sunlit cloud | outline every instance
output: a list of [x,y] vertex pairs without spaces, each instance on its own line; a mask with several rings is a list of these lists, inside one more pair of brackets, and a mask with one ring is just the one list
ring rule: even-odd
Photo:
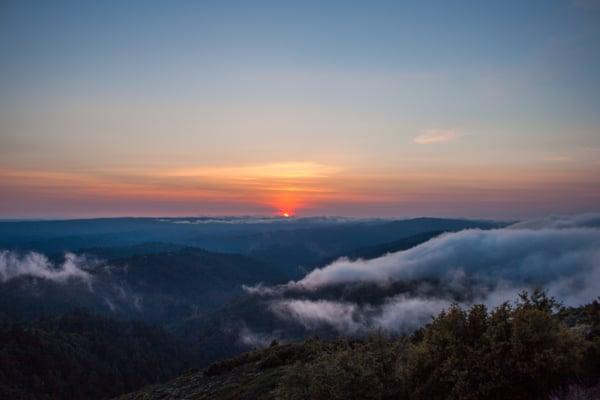
[[431,129],[423,132],[414,138],[412,142],[419,144],[433,144],[437,143],[448,142],[457,139],[460,135],[454,130]]

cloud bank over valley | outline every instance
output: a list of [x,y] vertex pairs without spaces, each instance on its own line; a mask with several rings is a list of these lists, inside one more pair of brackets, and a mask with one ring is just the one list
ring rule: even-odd
[[567,306],[576,306],[594,300],[600,292],[600,214],[585,214],[565,217],[561,216],[516,223],[505,228],[488,230],[470,229],[441,235],[411,249],[388,254],[371,260],[350,260],[342,258],[322,268],[315,269],[300,280],[274,287],[258,286],[245,289],[249,294],[262,297],[268,301],[270,311],[278,318],[299,323],[306,329],[329,327],[341,333],[357,334],[375,329],[395,333],[410,331],[428,322],[430,318],[454,302],[467,306],[480,302],[490,307],[513,300],[521,290],[543,289]]

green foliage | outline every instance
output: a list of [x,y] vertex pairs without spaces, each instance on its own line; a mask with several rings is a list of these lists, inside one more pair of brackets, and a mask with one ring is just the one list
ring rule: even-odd
[[[191,371],[166,384],[149,387],[121,398],[154,400],[170,398],[326,400],[347,399],[387,400],[452,399],[460,400],[501,399],[594,398],[600,389],[600,305],[597,301],[579,308],[563,308],[541,291],[522,293],[515,304],[503,304],[490,311],[484,305],[475,305],[467,310],[455,305],[441,313],[426,326],[409,336],[392,338],[376,335],[360,339],[321,340],[315,337],[300,343],[272,343],[270,347],[214,363],[202,371]],[[21,399],[84,399],[105,398],[170,378],[186,367],[188,350],[177,344],[161,329],[130,322],[119,322],[79,312],[39,321],[32,325],[0,324],[0,398]]]
[[459,399],[504,398],[519,399],[546,398],[549,393],[560,388],[561,384],[575,379],[576,367],[582,363],[583,340],[568,330],[551,312],[554,307],[551,299],[525,296],[514,309],[505,303],[489,315],[483,306],[477,305],[466,311],[454,306],[436,318],[424,331],[423,340],[408,349],[405,361],[400,369],[400,376],[408,393],[415,399]]
[[[455,305],[443,312],[424,328],[410,337],[391,340],[378,337],[361,342],[339,344],[331,350],[322,352],[312,359],[297,361],[291,366],[283,381],[284,395],[287,399],[493,399],[545,399],[575,383],[592,385],[600,378],[598,364],[600,351],[598,332],[591,329],[585,330],[585,336],[576,326],[568,327],[561,319],[557,302],[539,290],[529,294],[523,292],[514,306],[503,304],[490,312],[482,305],[475,305],[467,310]],[[596,302],[584,307],[584,314],[591,325],[596,326],[598,306]]]
[[585,338],[583,353],[584,354],[583,363],[580,379],[588,383],[593,383],[596,378],[600,375],[600,301],[596,300],[584,306],[575,308],[565,308],[560,311],[559,315],[566,325]]
[[332,399],[371,399],[375,400],[391,398],[397,390],[397,381],[390,372],[394,370],[396,361],[403,346],[401,342],[390,342],[379,336],[374,336],[368,340],[355,342],[339,341],[328,351],[320,351],[315,358],[309,362],[297,361],[291,368],[284,380],[285,392],[285,398],[292,400],[303,399],[327,400]]

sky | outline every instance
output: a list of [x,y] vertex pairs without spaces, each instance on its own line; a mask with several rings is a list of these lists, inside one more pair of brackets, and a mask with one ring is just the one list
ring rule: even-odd
[[600,0],[512,1],[251,1],[20,1],[3,0],[0,6],[0,218],[55,218],[117,216],[261,215],[324,215],[405,217],[425,215],[482,218],[522,218],[600,210]]

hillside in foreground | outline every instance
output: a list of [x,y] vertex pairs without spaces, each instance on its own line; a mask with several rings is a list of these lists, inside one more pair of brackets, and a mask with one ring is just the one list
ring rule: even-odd
[[137,392],[121,396],[118,400],[199,399],[507,399],[591,399],[600,397],[600,305],[599,301],[577,308],[562,309],[550,298],[537,291],[530,295],[523,293],[514,305],[504,304],[489,312],[483,305],[476,305],[467,310],[454,305],[434,318],[430,324],[409,336],[390,338],[375,335],[362,339],[327,341],[313,338],[301,343],[279,344],[275,342],[268,348],[216,363],[203,370],[193,370],[165,384],[145,388]]
[[160,327],[136,321],[125,321],[92,314],[83,310],[75,310],[59,316],[46,316],[30,321],[0,321],[0,399],[28,400],[73,399],[105,399],[152,383],[163,382],[176,376],[197,363],[196,353]]

